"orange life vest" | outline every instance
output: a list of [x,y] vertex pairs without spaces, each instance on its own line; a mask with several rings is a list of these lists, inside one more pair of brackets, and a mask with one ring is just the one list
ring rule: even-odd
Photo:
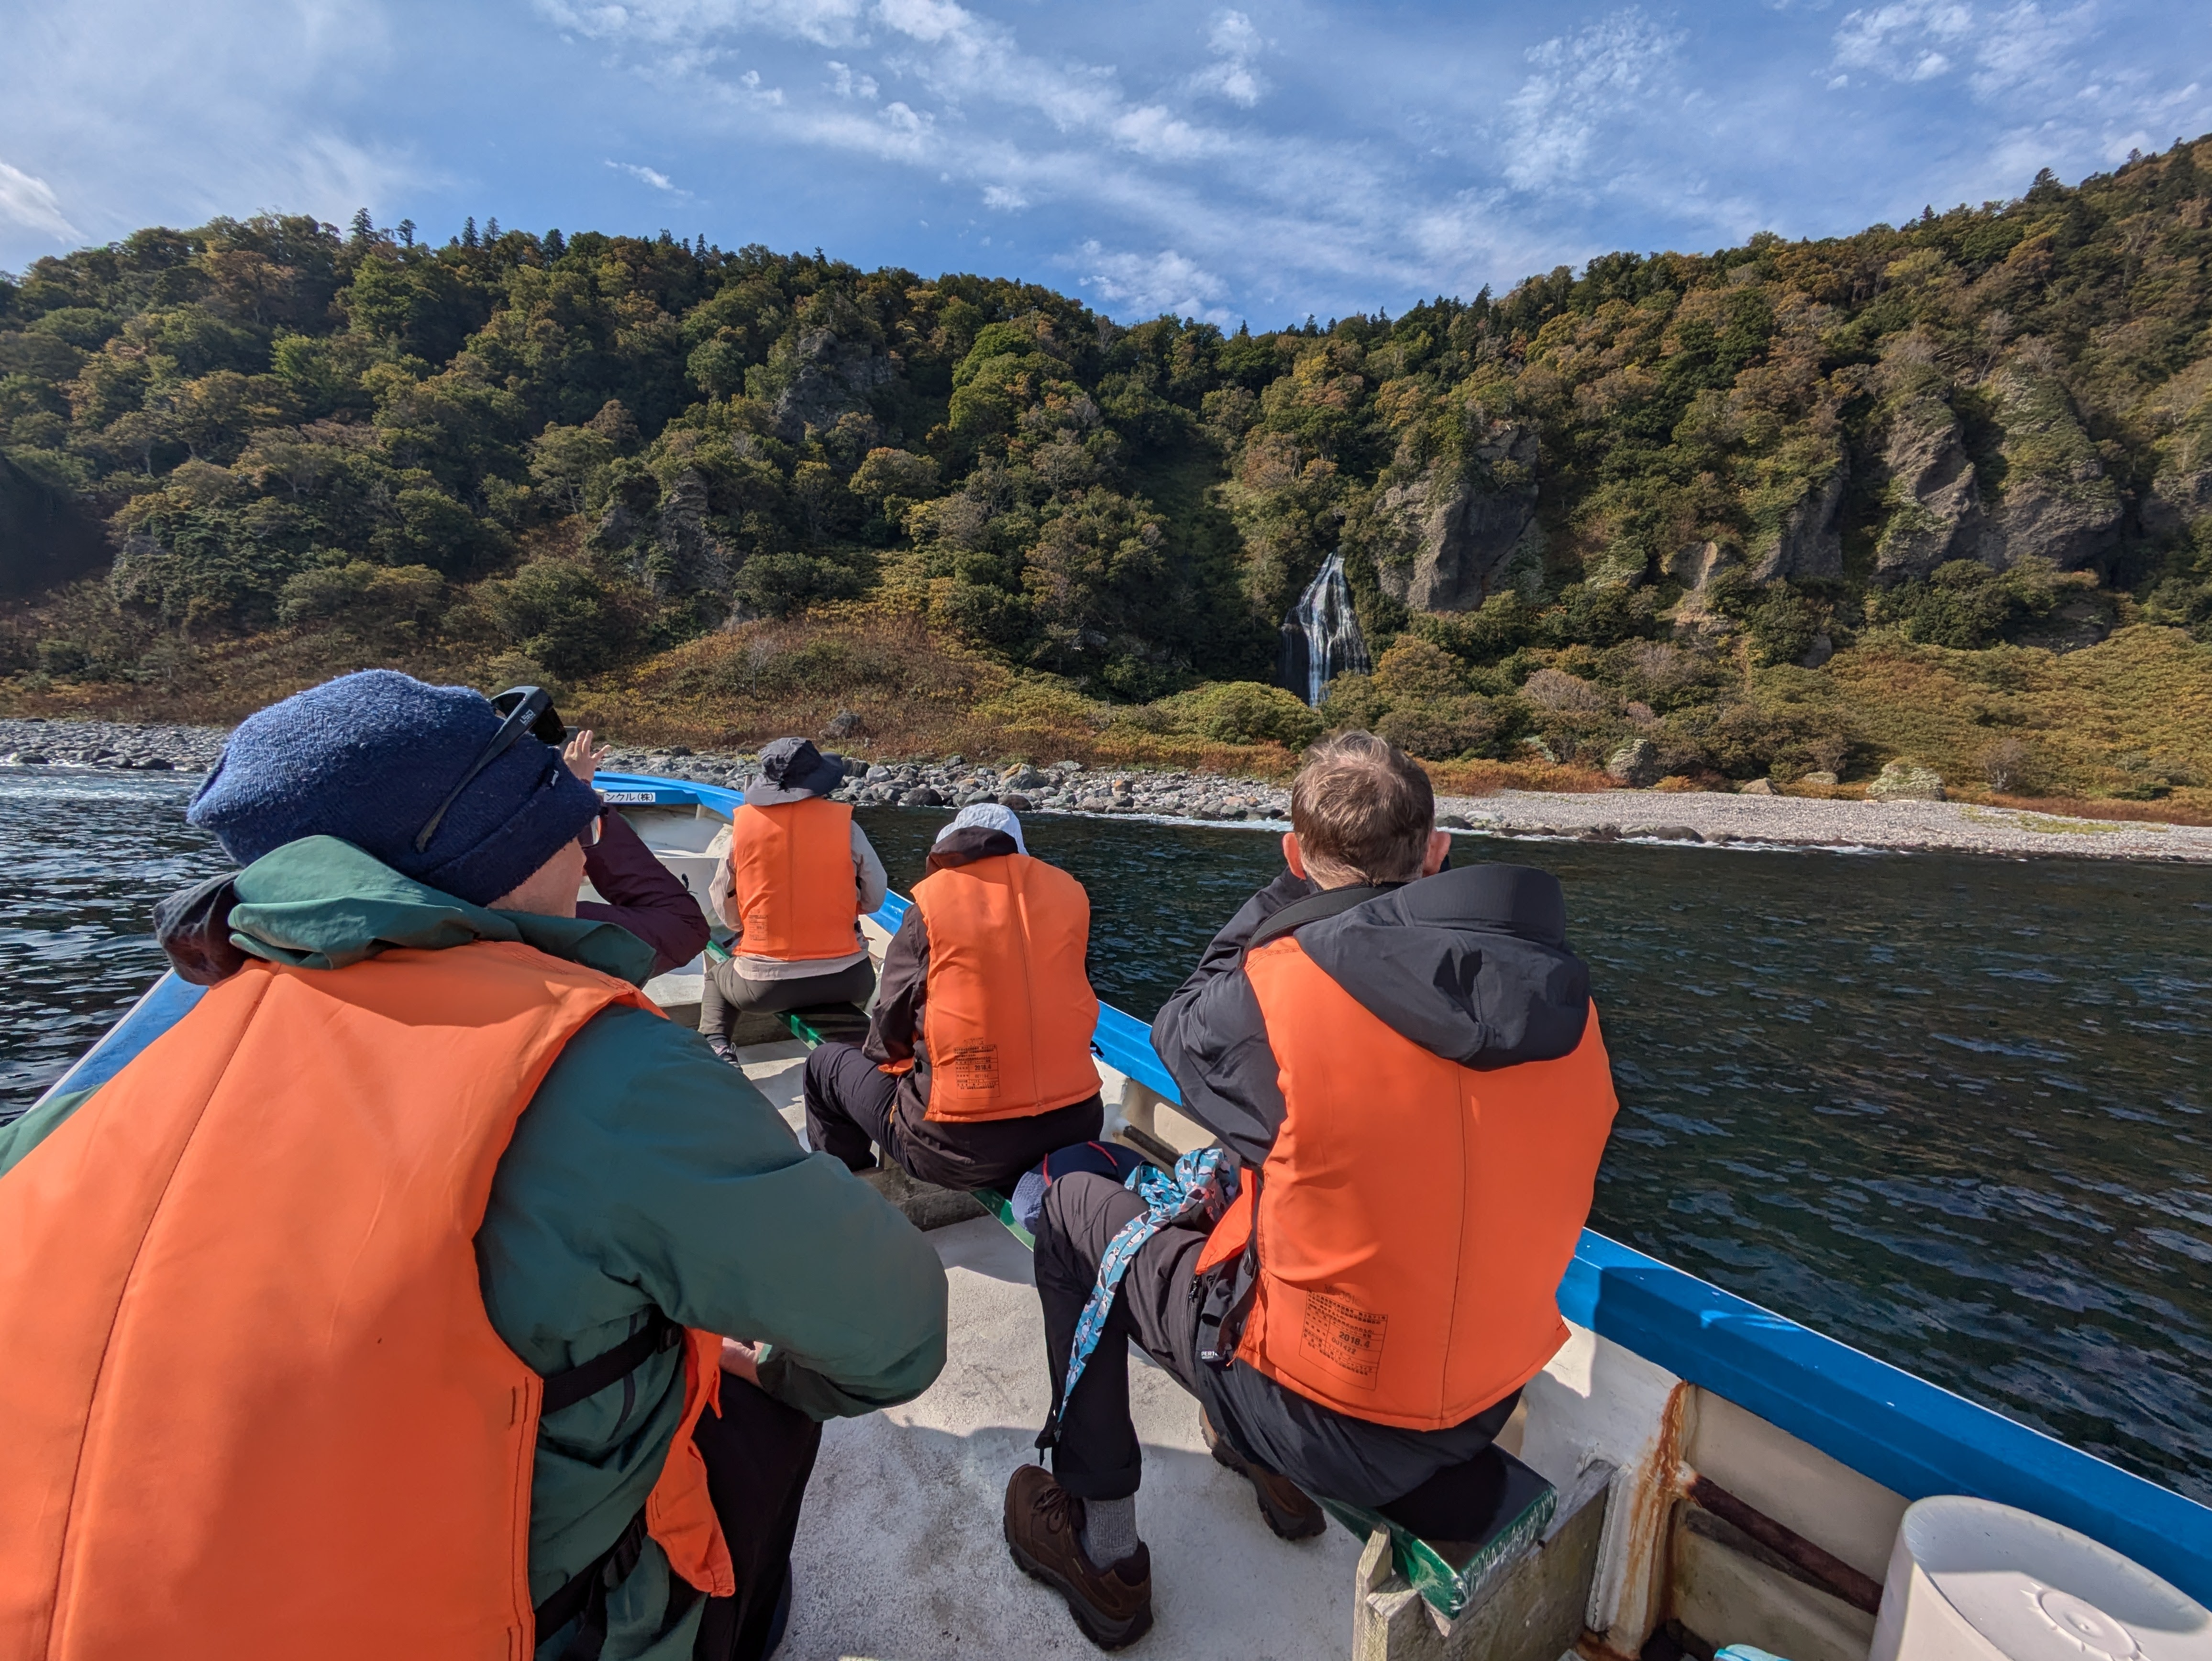
[[[482,942],[442,951],[392,950],[342,970],[307,970],[255,962],[216,987],[0,1180],[0,1652],[15,1661],[424,1657],[437,1661],[527,1661],[535,1644],[527,1542],[541,1379],[501,1342],[485,1312],[473,1244],[512,1129],[567,1041],[602,1008],[644,1001],[627,983],[516,944]],[[735,1583],[690,1429],[720,1384],[719,1340],[692,1335],[684,1424],[647,1509],[653,1531],[687,1581],[726,1596]]]
[[744,955],[787,961],[802,961],[849,957],[862,948],[857,935],[858,887],[851,842],[852,807],[821,797],[765,806],[742,805],[733,817],[730,860],[741,936],[737,949]]
[[1353,1418],[1423,1431],[1455,1426],[1504,1397],[1538,1372],[1568,1336],[1555,1297],[1591,1204],[1595,1173],[1618,1104],[1594,1006],[1577,1048],[1564,1058],[1478,1071],[1423,1050],[1361,1005],[1288,937],[1269,941],[1248,955],[1244,968],[1262,1012],[1287,1111],[1268,1158],[1215,1229],[1199,1262],[1201,1272],[1237,1255],[1253,1240],[1256,1189],[1256,1286],[1236,1355],[1289,1389]]
[[912,894],[927,930],[929,952],[921,1027],[931,1066],[927,1119],[986,1122],[1033,1115],[1085,1100],[1101,1089],[1090,1048],[1099,1007],[1085,972],[1090,905],[1081,884],[1063,871],[1020,853],[938,869],[917,882]]

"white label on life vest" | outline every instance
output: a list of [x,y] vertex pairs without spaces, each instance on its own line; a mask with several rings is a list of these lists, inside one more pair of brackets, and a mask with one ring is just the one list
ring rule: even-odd
[[1322,1291],[1308,1293],[1301,1335],[1302,1346],[1326,1363],[1351,1375],[1360,1388],[1376,1388],[1389,1317],[1364,1311],[1341,1295]]
[[964,1093],[995,1098],[999,1088],[998,1047],[994,1044],[975,1044],[956,1050],[950,1057],[955,1088]]

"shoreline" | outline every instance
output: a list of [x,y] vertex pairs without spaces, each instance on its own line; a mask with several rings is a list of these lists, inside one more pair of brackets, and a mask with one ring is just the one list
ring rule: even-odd
[[[2212,863],[2212,827],[2085,818],[1957,802],[1866,800],[1621,789],[1577,794],[1507,790],[1482,797],[1437,796],[1438,822],[1447,829],[1513,839],[1660,842],[1723,848],[1980,854],[2002,857],[2081,857]],[[1004,798],[1018,810],[1171,824],[1287,828],[1288,788],[1212,775],[1084,768],[1079,763],[972,764],[955,757],[933,763],[875,763],[838,794],[859,806],[953,806]],[[0,719],[0,767],[12,772],[44,770],[199,774],[215,763],[228,733],[219,728],[15,718]],[[650,773],[723,786],[744,783],[750,756],[671,746],[646,751],[616,746],[608,755],[606,770]]]

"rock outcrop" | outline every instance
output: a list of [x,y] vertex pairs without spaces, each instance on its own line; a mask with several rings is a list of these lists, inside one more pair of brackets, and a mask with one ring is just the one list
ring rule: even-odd
[[874,390],[891,381],[898,369],[890,357],[863,343],[842,341],[830,329],[819,328],[803,332],[796,344],[797,367],[774,405],[777,436],[790,443],[802,442],[809,428],[827,430],[847,411],[864,408]]
[[2141,516],[2145,531],[2156,537],[2185,537],[2197,525],[2212,520],[2212,465],[2191,472],[2160,472],[2141,502]]
[[1889,483],[1892,508],[1877,540],[1876,575],[1891,580],[1924,576],[1948,560],[1975,557],[1984,525],[1978,474],[1968,455],[1961,425],[1949,405],[1931,387],[1901,400],[1893,412],[1882,464]]
[[1606,765],[1606,771],[1615,782],[1630,788],[1643,788],[1656,783],[1664,774],[1656,747],[1648,739],[1638,738],[1622,745],[1611,756]]
[[2002,569],[2033,559],[2063,571],[2100,565],[2118,549],[2124,511],[2119,496],[2057,377],[2029,361],[2016,361],[1991,379],[1990,386],[2003,434],[2001,449],[2007,465],[2001,497],[1982,533],[1978,556],[1984,563]]
[[1975,559],[1997,570],[2034,561],[2066,571],[2102,565],[2118,548],[2124,508],[2121,499],[2039,343],[2030,341],[1985,383],[1999,432],[2000,478],[1994,503],[1984,505],[1985,481],[1970,458],[1961,423],[1923,365],[1899,371],[1908,389],[1893,403],[1883,463],[1890,483],[1891,509],[1877,545],[1876,575],[1890,581],[1924,576],[1951,559]]
[[1940,801],[1946,799],[1943,781],[1933,770],[1900,759],[1886,764],[1878,777],[1867,787],[1869,799],[1883,801],[1899,800],[1925,800]]
[[1838,520],[1847,481],[1847,471],[1840,453],[1826,479],[1809,489],[1790,509],[1771,545],[1759,547],[1751,558],[1751,575],[1760,582],[1780,579],[1833,579],[1843,575],[1843,551]]
[[686,470],[665,489],[659,507],[654,540],[643,572],[657,595],[703,593],[726,593],[736,565],[728,551],[706,524],[710,496],[706,478],[696,470]]
[[1673,624],[1677,636],[1688,642],[1717,638],[1729,632],[1733,625],[1713,608],[1707,591],[1713,579],[1723,571],[1740,567],[1734,551],[1712,540],[1684,545],[1662,561],[1662,575],[1681,584],[1685,591],[1678,603],[1663,617]]
[[1393,485],[1381,496],[1374,511],[1380,540],[1375,552],[1379,582],[1389,595],[1416,611],[1455,611],[1476,609],[1486,598],[1511,586],[1519,568],[1536,557],[1537,441],[1534,432],[1498,423],[1477,450],[1475,466],[1462,471],[1436,461],[1416,479]]

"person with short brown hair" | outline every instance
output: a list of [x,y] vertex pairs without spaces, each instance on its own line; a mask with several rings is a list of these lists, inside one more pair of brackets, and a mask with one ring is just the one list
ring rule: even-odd
[[1425,771],[1395,745],[1362,730],[1334,734],[1310,751],[1293,784],[1291,807],[1292,837],[1285,839],[1285,853],[1294,872],[1301,866],[1321,875],[1322,886],[1406,882],[1439,868],[1449,839],[1435,830],[1433,789]]
[[[1204,1210],[1115,1247],[1148,1214],[1146,1201],[1107,1177],[1073,1171],[1049,1184],[1036,1232],[1036,1271],[1054,1389],[1050,1470],[1026,1464],[1008,1482],[1004,1528],[1016,1562],[1061,1591],[1081,1630],[1105,1648],[1129,1642],[1151,1626],[1151,1563],[1134,1523],[1141,1452],[1129,1414],[1127,1344],[1132,1340],[1200,1400],[1202,1432],[1218,1462],[1249,1482],[1269,1527],[1288,1540],[1322,1531],[1315,1494],[1375,1510],[1429,1539],[1480,1539],[1505,1470],[1492,1446],[1528,1383],[1567,1337],[1554,1295],[1585,1220],[1616,1103],[1585,966],[1566,945],[1564,895],[1547,873],[1496,863],[1450,870],[1427,776],[1396,746],[1358,731],[1334,736],[1310,751],[1295,784],[1284,873],[1240,910],[1154,1020],[1152,1037],[1190,1114],[1220,1139],[1226,1176]],[[1127,1269],[1074,1390],[1060,1398],[1080,1324],[1109,1257]]]

